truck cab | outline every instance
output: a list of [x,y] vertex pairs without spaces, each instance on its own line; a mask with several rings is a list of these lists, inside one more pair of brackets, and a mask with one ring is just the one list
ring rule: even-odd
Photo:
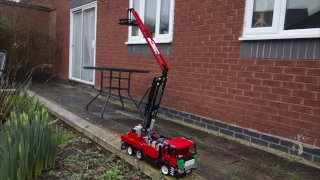
[[[176,138],[165,140],[160,155],[161,156],[159,165],[163,174],[166,174],[166,168],[170,169],[168,173],[172,176],[177,176],[186,174],[192,172],[192,170],[196,169],[197,156],[196,153],[196,145],[194,142],[181,137],[176,137]],[[168,166],[170,167],[163,167],[164,165]]]

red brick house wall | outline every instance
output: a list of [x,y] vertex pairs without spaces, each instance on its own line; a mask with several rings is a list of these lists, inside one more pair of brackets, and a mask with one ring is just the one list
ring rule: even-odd
[[[275,146],[285,145],[286,142],[278,139],[284,138],[307,144],[312,148],[320,148],[320,59],[305,60],[260,58],[240,58],[241,41],[237,39],[242,35],[245,0],[175,0],[173,40],[172,45],[172,55],[166,58],[171,67],[168,84],[161,105],[166,108],[170,117],[178,117],[184,113],[190,114],[183,121],[214,130],[220,128],[221,133],[236,135],[239,129],[239,137],[251,136],[244,129],[256,130],[249,132],[273,135],[269,136],[259,135],[259,140],[269,141],[274,136],[277,142]],[[125,9],[130,5],[127,0],[110,1],[109,7],[105,1],[98,1],[96,66],[105,66],[144,69],[152,71],[148,76],[135,75],[133,79],[133,94],[135,98],[139,99],[143,93],[146,86],[151,84],[152,77],[160,75],[159,67],[152,56],[127,55],[126,43],[128,36],[128,29],[124,26],[117,25],[118,19],[127,15]],[[66,80],[68,72],[70,13],[67,0],[57,1],[57,27],[58,37],[61,41],[63,51],[58,70]],[[99,74],[96,74],[96,85],[99,85]],[[176,113],[170,115],[171,111]],[[251,137],[255,137],[254,133]]]
[[66,80],[68,79],[69,67],[69,48],[70,28],[70,4],[69,0],[58,0],[60,1],[56,1],[56,33],[57,41],[58,39],[60,45],[61,51],[60,59],[58,61],[59,66],[57,66],[57,73],[61,79]]

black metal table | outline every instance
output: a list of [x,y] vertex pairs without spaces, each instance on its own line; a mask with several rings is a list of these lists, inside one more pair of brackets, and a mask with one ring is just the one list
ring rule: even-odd
[[[104,88],[109,89],[109,91],[108,95],[101,112],[101,118],[103,118],[103,115],[105,110],[112,91],[113,90],[118,90],[118,94],[121,102],[122,104],[122,108],[124,108],[124,106],[121,94],[121,90],[125,90],[128,92],[128,96],[138,109],[139,109],[139,107],[135,101],[132,98],[130,94],[130,88],[131,74],[134,73],[149,73],[149,71],[145,70],[128,69],[120,68],[115,68],[96,66],[85,66],[84,69],[99,70],[101,74],[100,83],[100,90],[98,94],[87,104],[86,109],[88,112],[88,108],[91,103],[102,93],[103,89]],[[128,84],[129,85],[125,88],[126,87],[121,87],[121,80],[127,80]],[[103,87],[103,80],[105,79],[109,79],[109,86],[105,87]],[[118,79],[118,86],[112,86],[112,83],[113,79]],[[104,76],[104,71],[109,71],[110,76]],[[118,72],[118,77],[114,76],[113,77],[113,72]],[[122,77],[122,73],[127,73],[128,77]]]

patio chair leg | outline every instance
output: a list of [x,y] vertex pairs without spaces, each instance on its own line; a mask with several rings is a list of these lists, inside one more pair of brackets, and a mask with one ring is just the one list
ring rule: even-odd
[[124,109],[124,105],[121,94],[120,93],[119,91],[119,95],[122,106],[122,109]]
[[124,106],[121,94],[121,89],[120,91],[121,87],[121,70],[119,73],[119,80],[118,84],[119,82],[118,86],[119,86],[118,92],[120,100],[122,105],[122,109],[124,109]]
[[107,104],[111,94],[112,86],[112,71],[110,71],[110,75],[109,88],[109,92],[105,103],[104,104],[101,114],[101,119],[103,119],[104,112],[106,108]]
[[147,87],[145,92],[138,104],[138,106],[139,108],[143,100],[151,88],[151,85]]
[[131,100],[137,108],[138,110],[139,108],[140,114],[141,116],[143,112],[142,111],[136,103],[131,96],[129,92],[128,91],[128,95]]
[[104,112],[106,108],[108,101],[110,97],[110,92],[107,97],[106,102],[104,104],[103,108],[101,112],[101,119],[103,119]]
[[94,99],[89,102],[86,107],[86,111],[88,111],[88,108],[91,103],[100,95],[102,91],[100,91],[94,98]]
[[103,85],[103,72],[104,71],[100,70],[101,74],[100,89],[99,93],[88,103],[86,107],[86,111],[88,111],[88,108],[91,103],[102,93]]
[[138,109],[139,109],[140,113],[141,115],[142,113],[142,112],[138,105],[137,104],[133,99],[130,94],[130,90],[131,76],[132,72],[129,73],[128,88],[128,95],[131,100]]

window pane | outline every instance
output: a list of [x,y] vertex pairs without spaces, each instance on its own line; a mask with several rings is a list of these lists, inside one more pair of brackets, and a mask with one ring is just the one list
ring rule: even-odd
[[320,1],[318,0],[287,0],[287,6],[285,22],[285,30],[296,29],[297,29],[320,28]]
[[73,16],[73,44],[72,49],[73,47],[72,54],[73,52],[72,59],[72,77],[74,78],[81,79],[81,51],[82,53],[81,46],[81,39],[82,35],[81,31],[82,27],[82,12],[81,10],[79,11],[74,13]]
[[157,5],[157,1],[155,0],[146,0],[145,3],[145,19],[144,17],[145,22],[144,22],[153,36],[154,38],[155,34],[155,30],[156,18]]
[[272,27],[272,23],[274,7],[274,0],[255,0],[254,3],[253,15],[252,24],[252,28],[265,27]]
[[[83,21],[82,40],[82,66],[93,66],[94,64],[94,50],[93,43],[95,39],[95,8],[91,8],[83,11]],[[93,75],[92,71],[83,69],[81,71],[81,79],[86,81],[93,82]]]
[[168,34],[169,32],[169,25],[170,9],[170,0],[162,0],[161,3],[160,19],[160,23],[159,32],[161,34]]
[[[133,0],[133,8],[134,8],[136,12],[138,12],[139,15],[140,9],[140,0]],[[132,36],[138,36],[139,34],[139,28],[136,26],[132,26]],[[132,15],[133,19],[134,21],[135,19]]]

